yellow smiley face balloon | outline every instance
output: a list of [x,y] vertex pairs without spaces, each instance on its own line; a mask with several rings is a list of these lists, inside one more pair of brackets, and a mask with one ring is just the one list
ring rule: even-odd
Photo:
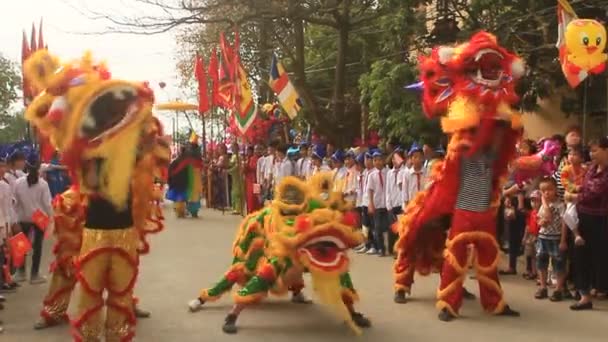
[[606,30],[604,26],[597,21],[588,19],[577,19],[571,21],[567,26],[565,35],[566,41],[567,57],[567,61],[582,71],[592,74],[597,74],[603,72],[608,57],[604,52],[606,45]]

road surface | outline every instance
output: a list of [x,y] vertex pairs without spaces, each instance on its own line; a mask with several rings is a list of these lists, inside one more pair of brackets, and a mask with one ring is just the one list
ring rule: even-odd
[[[353,341],[354,337],[345,325],[336,321],[318,305],[305,306],[292,304],[285,299],[271,299],[256,307],[243,312],[239,322],[240,330],[237,336],[224,335],[220,329],[224,318],[231,305],[231,297],[227,296],[197,313],[188,313],[187,302],[196,296],[201,287],[211,285],[225,272],[231,259],[229,254],[235,230],[240,218],[213,210],[204,210],[199,219],[175,219],[170,211],[166,210],[166,231],[151,238],[152,253],[142,258],[136,294],[141,300],[143,308],[152,312],[152,317],[138,322],[137,341],[150,342],[216,342],[231,341],[254,342],[282,342]],[[357,309],[372,319],[373,327],[356,340],[377,342],[430,341],[535,342],[608,341],[608,301],[597,303],[598,310],[573,313],[568,308],[570,302],[554,303],[534,299],[535,285],[518,277],[503,277],[502,281],[508,302],[514,308],[522,312],[522,318],[493,317],[483,313],[477,300],[465,302],[458,320],[448,323],[438,321],[434,305],[438,276],[417,278],[413,294],[415,298],[403,306],[392,303],[391,258],[355,255],[352,270],[353,280],[362,297]],[[24,284],[18,293],[7,295],[7,307],[0,315],[5,323],[5,332],[0,337],[1,342],[28,342],[32,341],[65,342],[70,340],[67,325],[36,332],[31,328],[36,320],[47,285],[34,285]],[[51,262],[50,241],[45,241],[44,267]],[[473,293],[478,293],[475,281],[467,278],[466,285]]]

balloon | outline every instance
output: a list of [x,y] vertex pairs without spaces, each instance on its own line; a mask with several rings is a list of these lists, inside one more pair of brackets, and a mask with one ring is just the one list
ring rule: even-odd
[[560,49],[560,59],[562,63],[562,69],[570,86],[574,88],[584,80],[588,74],[599,74],[604,71],[608,57],[604,52],[606,45],[607,34],[604,25],[595,20],[585,19],[576,19],[569,22],[566,28],[565,37],[565,46]]
[[525,156],[517,158],[513,163],[515,180],[517,184],[521,184],[527,180],[539,176],[548,176],[553,174],[556,170],[555,159],[560,153],[560,145],[558,141],[548,139],[544,141],[542,150],[531,156]]
[[159,81],[159,86],[162,90],[163,89],[166,87],[166,83],[162,81],[160,83]]

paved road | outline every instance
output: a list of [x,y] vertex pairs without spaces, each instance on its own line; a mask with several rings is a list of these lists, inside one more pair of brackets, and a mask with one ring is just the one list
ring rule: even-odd
[[[141,272],[136,292],[143,302],[143,307],[152,312],[152,318],[139,321],[136,340],[148,342],[218,342],[223,341],[274,342],[353,341],[353,336],[345,326],[336,322],[317,305],[305,306],[295,305],[281,299],[273,299],[243,313],[239,322],[241,329],[238,336],[227,336],[220,331],[223,319],[231,304],[228,296],[204,310],[194,314],[187,312],[186,303],[197,294],[200,287],[212,284],[225,270],[230,259],[229,252],[239,218],[206,209],[198,220],[188,219],[176,221],[167,210],[167,230],[152,239],[152,253],[142,259]],[[461,312],[464,317],[451,323],[437,321],[434,298],[438,280],[436,276],[418,279],[415,285],[415,300],[405,305],[392,304],[391,269],[392,259],[355,255],[354,260],[353,278],[363,300],[358,308],[372,319],[374,326],[358,340],[375,342],[428,341],[536,342],[579,341],[608,341],[608,302],[600,303],[600,309],[589,312],[572,313],[568,309],[569,303],[554,303],[533,299],[534,285],[517,277],[502,279],[510,305],[523,313],[520,319],[492,317],[484,314],[477,302],[466,302]],[[17,294],[9,295],[7,309],[0,314],[5,323],[5,332],[0,338],[2,342],[25,341],[65,342],[70,340],[67,327],[56,327],[41,332],[32,330],[47,285],[23,286]],[[46,245],[44,266],[50,263],[50,249]],[[477,293],[477,287],[472,280],[467,280],[468,287]]]

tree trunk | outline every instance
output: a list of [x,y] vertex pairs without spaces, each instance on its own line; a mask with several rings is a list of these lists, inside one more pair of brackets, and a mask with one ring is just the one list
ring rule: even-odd
[[[271,20],[266,19],[262,19],[259,23],[259,41],[258,45],[259,53],[259,64],[258,66],[259,70],[267,70],[270,66],[270,60],[272,53],[269,43],[271,40],[271,36],[272,22],[268,22]],[[273,94],[267,82],[261,81],[259,88],[259,103],[262,104],[269,102],[273,98]]]
[[346,87],[346,66],[348,50],[348,43],[350,27],[350,17],[349,13],[350,7],[350,1],[344,1],[344,12],[338,16],[338,33],[337,52],[334,85],[333,103],[334,117],[337,122],[343,121],[346,107],[345,99]]

